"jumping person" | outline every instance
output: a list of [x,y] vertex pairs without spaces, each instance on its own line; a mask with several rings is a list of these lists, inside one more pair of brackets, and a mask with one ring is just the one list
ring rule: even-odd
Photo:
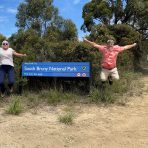
[[84,41],[88,43],[99,50],[102,54],[103,56],[101,64],[102,69],[100,75],[100,76],[102,83],[102,87],[108,79],[111,86],[113,82],[113,78],[115,80],[119,80],[119,76],[118,71],[116,65],[117,57],[119,53],[125,50],[135,47],[138,44],[136,43],[132,43],[134,44],[124,46],[114,45],[115,42],[112,39],[108,40],[106,45],[100,45],[90,41],[84,38]]
[[0,49],[0,85],[1,97],[4,97],[5,92],[4,79],[6,74],[8,77],[8,85],[10,92],[10,94],[13,90],[13,86],[15,81],[14,78],[14,70],[13,55],[19,57],[24,57],[27,55],[25,54],[17,53],[16,51],[11,48],[9,48],[9,42],[5,40],[2,43],[2,47]]

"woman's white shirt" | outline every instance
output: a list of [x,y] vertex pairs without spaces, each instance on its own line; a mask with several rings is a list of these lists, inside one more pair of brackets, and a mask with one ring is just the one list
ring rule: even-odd
[[2,48],[0,48],[0,65],[10,65],[14,67],[13,59],[13,55],[14,51],[12,48],[9,48],[6,50]]

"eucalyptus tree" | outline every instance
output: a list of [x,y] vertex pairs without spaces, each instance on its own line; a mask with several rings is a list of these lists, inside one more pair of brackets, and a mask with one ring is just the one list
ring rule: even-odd
[[143,36],[145,38],[147,38],[148,36],[148,1],[146,0],[92,0],[84,5],[83,10],[83,12],[82,16],[84,20],[84,22],[82,26],[82,29],[86,31],[86,30],[90,32],[94,26],[101,23],[105,25],[125,24],[127,24],[133,27],[136,31],[140,32]]
[[[17,20],[16,25],[18,28],[23,30],[27,30],[31,28],[38,32],[40,36],[45,35],[47,36],[46,32],[49,32],[49,28],[50,29],[56,28],[57,32],[62,32],[63,37],[64,37],[67,39],[69,39],[77,37],[77,32],[75,24],[70,20],[66,20],[59,16],[58,9],[53,4],[53,0],[37,0],[39,1],[33,0],[26,0],[20,4],[18,8],[18,12],[16,16]],[[55,34],[54,30],[50,30],[50,33]]]
[[[58,42],[66,40],[77,40],[77,31],[76,26],[72,21],[68,19],[64,19],[63,17],[59,16],[58,8],[56,8],[53,4],[53,0],[24,0],[18,7],[18,11],[16,16],[17,20],[16,25],[19,29],[18,33],[15,35],[13,35],[13,39],[14,38],[18,41],[22,41],[22,44],[20,44],[20,46],[22,45],[26,47],[30,46],[30,49],[35,50],[33,49],[37,49],[31,53],[36,53],[38,59],[43,60],[48,58],[44,57],[49,55],[45,54],[48,53],[47,50],[50,50],[50,46],[52,42]],[[22,38],[25,42],[25,46],[24,44],[22,40]]]
[[18,12],[16,16],[17,19],[16,26],[20,28],[21,29],[26,30],[30,28],[32,28],[38,32],[38,33],[43,34],[46,30],[48,26],[52,25],[52,24],[58,17],[58,9],[53,6],[53,0],[37,0],[39,1],[33,0],[25,0],[25,2],[23,2],[19,5],[18,10]]

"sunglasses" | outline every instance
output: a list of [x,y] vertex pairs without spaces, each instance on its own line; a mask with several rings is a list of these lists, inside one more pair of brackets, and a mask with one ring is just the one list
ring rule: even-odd
[[8,43],[4,43],[1,45],[8,45]]

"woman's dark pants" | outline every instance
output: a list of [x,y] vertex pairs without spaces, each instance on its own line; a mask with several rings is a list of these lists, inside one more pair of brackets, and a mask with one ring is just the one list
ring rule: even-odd
[[8,86],[10,90],[14,84],[15,80],[14,79],[14,67],[9,65],[1,65],[0,68],[0,89],[1,93],[4,93],[5,92],[5,88],[4,81],[6,74],[8,77]]

